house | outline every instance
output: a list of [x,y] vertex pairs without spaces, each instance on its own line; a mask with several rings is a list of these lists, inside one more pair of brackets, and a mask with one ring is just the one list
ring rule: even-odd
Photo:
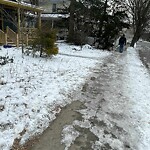
[[[0,44],[12,44],[16,46],[19,46],[20,41],[23,39],[24,43],[27,44],[32,37],[33,33],[37,28],[41,28],[41,14],[43,10],[40,7],[22,2],[18,2],[15,0],[0,0]],[[22,34],[20,33],[24,33],[24,35],[23,34]],[[21,37],[22,35],[23,35],[23,37]]]
[[65,39],[68,33],[68,22],[69,16],[68,9],[70,4],[70,0],[39,0],[39,6],[43,8],[44,10],[41,15],[42,24],[42,28],[43,30],[47,30],[53,28],[57,30],[58,32],[57,36],[59,40],[60,39]]
[[70,3],[70,0],[39,0],[39,6],[40,6],[44,9],[44,13],[61,13],[62,9],[64,11],[63,9],[65,9],[65,7],[68,7]]

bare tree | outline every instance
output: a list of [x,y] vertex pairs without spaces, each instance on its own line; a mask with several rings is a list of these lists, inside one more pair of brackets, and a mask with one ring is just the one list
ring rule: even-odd
[[130,45],[131,46],[133,47],[136,42],[138,41],[142,34],[144,30],[147,26],[150,18],[150,0],[128,0],[128,5],[130,9],[133,19],[133,23],[134,35],[132,41]]

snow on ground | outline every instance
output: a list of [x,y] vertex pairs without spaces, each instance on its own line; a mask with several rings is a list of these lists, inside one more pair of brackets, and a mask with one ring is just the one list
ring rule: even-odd
[[[150,91],[150,76],[148,71],[144,65],[142,63],[138,55],[138,46],[136,49],[134,48],[129,47],[126,53],[125,51],[123,55],[118,55],[116,59],[118,64],[114,66],[110,64],[110,65],[112,72],[115,71],[115,68],[119,68],[119,72],[114,74],[117,78],[108,85],[110,85],[110,89],[108,89],[106,93],[104,98],[110,102],[110,103],[107,108],[110,114],[110,112],[111,112],[115,114],[121,114],[125,115],[128,118],[125,122],[125,119],[117,122],[119,124],[129,133],[130,133],[131,139],[127,139],[131,142],[133,139],[133,144],[136,148],[134,149],[143,150],[150,150]],[[119,74],[121,74],[120,78]],[[105,121],[107,122],[107,118]],[[116,143],[115,146],[117,145]],[[121,145],[120,148],[121,150]]]
[[139,146],[139,150],[149,150],[150,148],[150,76],[147,70],[139,58],[137,53],[134,48],[129,48],[128,50],[127,61],[126,70],[128,75],[128,79],[127,77],[124,82],[126,83],[124,87],[124,92],[125,94],[133,104],[132,111],[131,111],[133,119],[135,122],[136,124],[138,121],[137,127],[138,125],[138,129],[140,132],[142,141],[141,142]]
[[[61,107],[68,103],[69,96],[72,91],[80,87],[80,85],[84,82],[91,71],[98,61],[102,62],[104,58],[111,54],[111,53],[96,50],[86,45],[80,51],[80,47],[73,46],[62,43],[58,43],[58,45],[61,55],[59,54],[51,58],[42,58],[38,57],[26,56],[22,57],[21,51],[15,48],[11,48],[5,49],[2,47],[0,47],[0,56],[9,56],[9,58],[13,58],[13,63],[8,63],[0,66],[0,117],[1,115],[0,124],[0,150],[9,150],[15,138],[21,137],[21,140],[22,143],[30,137],[34,135],[42,132],[49,124],[49,122],[55,119],[55,114],[61,110]],[[21,133],[25,129],[26,133],[22,136],[18,133]],[[67,55],[68,56],[62,55],[62,53]]]

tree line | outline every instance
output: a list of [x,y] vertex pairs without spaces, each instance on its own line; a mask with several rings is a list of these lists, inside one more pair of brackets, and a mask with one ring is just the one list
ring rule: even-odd
[[69,24],[69,29],[68,42],[80,44],[84,43],[85,36],[95,37],[95,43],[97,43],[97,48],[101,48],[105,49],[110,48],[116,37],[123,28],[133,28],[134,34],[130,46],[134,46],[134,45],[139,39],[147,28],[148,28],[149,24],[150,0],[94,0],[70,0],[70,4],[69,11],[70,15]]

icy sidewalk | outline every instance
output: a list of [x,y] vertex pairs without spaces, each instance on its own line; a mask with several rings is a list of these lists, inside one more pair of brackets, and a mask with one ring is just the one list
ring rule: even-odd
[[[77,99],[81,99],[81,101],[85,104],[86,108],[77,111],[81,113],[83,120],[74,120],[71,124],[64,126],[64,130],[62,132],[63,137],[62,141],[66,146],[66,150],[73,149],[79,149],[79,148],[99,150],[102,149],[110,149],[123,150],[127,149],[138,150],[150,150],[150,106],[149,102],[150,98],[150,76],[147,71],[147,70],[139,59],[138,54],[134,48],[128,48],[128,50],[122,54],[118,53],[115,53],[110,57],[101,65],[97,66],[93,72],[93,77],[92,75],[91,80],[87,81],[84,86],[80,96],[78,91]],[[96,140],[93,140],[88,136],[90,135]],[[96,136],[95,138],[93,134]]]

